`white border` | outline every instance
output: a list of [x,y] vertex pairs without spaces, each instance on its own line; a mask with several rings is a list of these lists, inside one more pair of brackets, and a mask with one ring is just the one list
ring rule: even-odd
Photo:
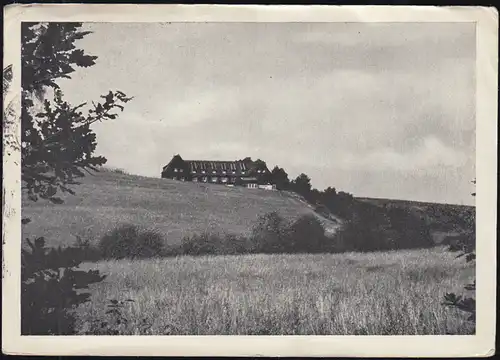
[[[14,64],[14,89],[20,89],[20,21],[169,22],[191,22],[200,21],[223,22],[476,22],[477,50],[477,142],[476,156],[477,186],[476,190],[477,228],[477,332],[475,336],[123,336],[20,336],[20,153],[4,156],[3,173],[4,186],[3,231],[2,351],[9,354],[49,355],[206,356],[324,356],[401,357],[412,356],[447,357],[488,356],[494,353],[495,340],[496,238],[497,81],[498,14],[494,8],[468,7],[354,6],[277,6],[223,5],[110,5],[49,4],[45,5],[11,5],[4,8],[4,64]],[[10,130],[20,137],[19,128]]]

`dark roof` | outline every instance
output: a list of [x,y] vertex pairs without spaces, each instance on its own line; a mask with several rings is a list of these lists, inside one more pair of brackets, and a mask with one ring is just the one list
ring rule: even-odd
[[[244,160],[228,161],[195,160],[182,160],[187,166],[186,170],[193,174],[204,174],[211,175],[209,174],[226,175],[232,174],[245,175],[250,175],[257,165],[260,169],[264,163],[254,162],[249,158],[242,159]],[[174,160],[173,158],[169,165],[165,166],[164,170],[170,165],[173,165]],[[178,159],[175,160],[176,164]],[[181,159],[180,156],[177,157]]]
[[189,171],[194,171],[198,172],[205,171],[215,171],[220,172],[224,171],[229,172],[235,171],[238,172],[249,171],[250,169],[247,164],[242,161],[218,161],[196,160],[185,160],[189,168]]

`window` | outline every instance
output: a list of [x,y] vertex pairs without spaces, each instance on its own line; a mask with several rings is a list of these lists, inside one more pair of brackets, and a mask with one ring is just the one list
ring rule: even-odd
[[226,177],[222,177],[221,180],[222,183],[227,183],[228,182],[228,178]]
[[183,172],[183,169],[179,169],[179,172]]
[[202,170],[202,173],[205,174],[205,170]]
[[185,178],[183,177],[180,178],[181,181],[185,181]]
[[197,177],[193,177],[192,181],[194,182],[198,182],[198,178]]
[[233,174],[236,174],[236,171],[232,171]]
[[214,184],[215,183],[217,182],[217,177],[212,177],[211,180]]
[[257,170],[257,173],[261,173],[261,170]]
[[208,178],[207,180],[207,177],[203,177],[202,180],[203,182],[207,182]]
[[174,168],[174,172],[178,172],[178,169],[176,168]]
[[226,173],[225,169],[224,171],[221,172],[225,175]]
[[216,171],[214,170],[211,172],[214,174],[216,174]]

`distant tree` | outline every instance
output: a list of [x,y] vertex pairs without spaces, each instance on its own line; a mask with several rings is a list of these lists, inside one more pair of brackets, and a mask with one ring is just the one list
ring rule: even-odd
[[330,187],[326,188],[323,192],[323,195],[326,197],[333,197],[337,195],[336,189],[332,187],[328,186]]
[[292,181],[291,186],[292,190],[301,195],[307,198],[311,189],[311,182],[310,184],[311,179],[305,174],[301,173],[296,179]]
[[317,204],[320,200],[322,195],[322,192],[321,192],[315,188],[310,190],[306,197],[309,202],[313,204]]
[[289,189],[290,185],[290,181],[288,177],[288,175],[284,169],[277,166],[275,166],[271,172],[272,180],[272,181],[276,186],[278,190],[285,190]]
[[[21,31],[22,42],[21,53],[22,74],[21,79],[21,169],[22,189],[30,200],[47,199],[54,203],[61,203],[62,199],[56,196],[58,190],[75,194],[69,186],[77,183],[75,179],[85,176],[84,172],[106,163],[104,156],[93,156],[96,148],[96,136],[90,127],[94,122],[117,118],[116,109],[123,110],[123,105],[132,99],[120,91],[111,91],[101,97],[102,102],[94,102],[85,115],[82,110],[86,103],[74,106],[63,100],[63,93],[57,83],[58,79],[69,78],[75,67],[88,67],[95,64],[96,57],[85,54],[83,50],[76,48],[75,41],[82,38],[90,32],[80,30],[82,23],[52,23],[23,23]],[[89,299],[88,294],[82,292],[89,284],[103,280],[98,271],[85,271],[76,269],[83,260],[79,257],[83,250],[80,246],[66,250],[51,250],[46,248],[44,237],[38,237],[32,242],[27,238],[28,249],[23,250],[22,263],[22,288],[21,309],[23,334],[69,334],[75,331],[72,309]],[[53,100],[44,99],[51,90],[53,94]],[[23,219],[23,225],[30,220]]]

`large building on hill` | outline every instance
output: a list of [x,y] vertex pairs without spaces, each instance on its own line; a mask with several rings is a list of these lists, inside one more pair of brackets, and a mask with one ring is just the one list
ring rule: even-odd
[[265,162],[261,160],[254,161],[248,157],[242,160],[232,161],[191,160],[184,160],[181,156],[177,154],[171,160],[162,170],[161,177],[175,180],[219,184],[224,184],[230,186],[238,185],[250,188],[277,189],[272,182],[271,174]]

